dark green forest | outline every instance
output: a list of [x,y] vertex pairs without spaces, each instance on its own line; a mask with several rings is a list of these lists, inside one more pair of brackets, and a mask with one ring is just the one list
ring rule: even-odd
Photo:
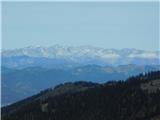
[[152,72],[144,73],[137,76],[131,76],[126,80],[112,81],[102,84],[80,81],[82,82],[68,83],[62,84],[58,86],[53,89],[48,89],[43,91],[38,94],[8,106],[2,108],[1,111],[2,120],[160,120],[160,71],[154,71]]

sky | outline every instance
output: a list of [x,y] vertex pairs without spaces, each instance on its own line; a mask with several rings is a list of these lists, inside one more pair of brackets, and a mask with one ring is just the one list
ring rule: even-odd
[[133,48],[145,50],[160,50],[159,35],[159,6],[158,2],[2,2],[2,49],[9,49],[22,48],[28,46],[35,46],[39,45],[44,46],[51,46],[57,44],[62,45],[73,46],[77,46],[88,45],[106,48],[122,49],[123,48]]

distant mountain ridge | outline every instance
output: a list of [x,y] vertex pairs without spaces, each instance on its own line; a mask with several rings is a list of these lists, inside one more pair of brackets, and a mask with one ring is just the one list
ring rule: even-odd
[[10,50],[6,50],[2,51],[2,65],[13,68],[11,67],[17,67],[40,66],[44,66],[48,67],[53,66],[51,67],[56,66],[55,68],[58,66],[64,68],[64,67],[69,68],[75,67],[83,65],[88,65],[92,64],[104,66],[106,65],[110,65],[114,66],[131,64],[144,65],[155,65],[160,64],[160,52],[158,51],[149,51],[133,49],[134,48],[130,49],[127,48],[119,50],[113,49],[108,49],[96,47],[88,46],[80,46],[78,47],[66,46],[55,45],[50,47],[33,46],[17,49]]

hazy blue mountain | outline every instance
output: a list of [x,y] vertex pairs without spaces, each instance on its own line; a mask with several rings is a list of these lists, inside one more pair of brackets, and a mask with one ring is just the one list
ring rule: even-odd
[[37,57],[21,56],[13,56],[9,57],[2,57],[2,66],[5,66],[11,68],[22,68],[39,66],[47,68],[53,68],[62,69],[60,68],[66,69],[71,68],[79,65],[77,64],[76,64],[73,62],[63,59],[54,58],[52,59],[53,58]]
[[39,67],[31,67],[20,69],[12,69],[4,67],[2,67],[2,105],[4,105],[12,103],[29,96],[34,94],[45,88],[52,87],[61,83],[67,82],[80,81],[90,81],[99,83],[103,83],[109,80],[118,80],[125,79],[131,75],[135,75],[142,72],[156,70],[160,69],[160,66],[153,65],[147,66],[141,65],[123,65],[115,67],[106,66],[104,67],[96,65],[86,65],[88,66],[83,66],[77,67],[70,69],[57,69],[53,68],[51,69]]
[[160,56],[159,58],[160,52],[158,51],[148,51],[133,49],[123,49],[119,50],[113,49],[107,49],[89,46],[78,46],[80,47],[65,46],[53,45],[55,46],[47,47],[43,47],[39,46],[35,47],[35,46],[17,49],[10,50],[6,50],[2,51],[2,66],[4,66],[12,68],[21,68],[33,66],[38,66],[50,68],[72,68],[77,66],[88,65],[92,65],[92,64],[104,66],[108,65],[110,66],[114,66],[130,64],[145,65],[155,65],[160,64]]

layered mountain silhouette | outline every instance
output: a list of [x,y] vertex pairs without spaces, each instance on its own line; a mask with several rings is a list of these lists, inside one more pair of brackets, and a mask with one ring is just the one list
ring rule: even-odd
[[32,95],[37,93],[41,90],[45,89],[49,87],[54,87],[60,83],[82,81],[80,80],[86,81],[90,81],[98,83],[103,83],[109,80],[118,80],[125,79],[132,75],[136,75],[142,72],[146,72],[150,71],[159,70],[160,68],[160,56],[159,58],[160,52],[158,51],[149,51],[133,49],[129,49],[127,48],[119,50],[113,49],[108,49],[90,46],[80,46],[76,47],[72,46],[65,46],[55,45],[50,47],[32,46],[23,48],[8,50],[2,50],[1,54],[2,60],[1,64],[2,70],[1,68],[2,76],[2,106],[11,104]]
[[150,65],[151,66],[146,66],[140,65],[142,66],[136,65],[124,65],[115,67],[107,66],[104,67],[95,65],[88,65],[86,66],[82,66],[70,69],[57,69],[53,68],[51,69],[39,67],[30,67],[21,69],[17,69],[2,67],[2,82],[1,80],[2,86],[2,106],[7,105],[15,102],[37,93],[41,90],[45,89],[49,87],[54,87],[59,84],[62,83],[68,82],[83,81],[90,81],[98,83],[102,83],[106,82],[110,80],[121,80],[125,79],[130,76],[138,74],[142,72],[152,71],[155,70],[159,70],[160,66]]

